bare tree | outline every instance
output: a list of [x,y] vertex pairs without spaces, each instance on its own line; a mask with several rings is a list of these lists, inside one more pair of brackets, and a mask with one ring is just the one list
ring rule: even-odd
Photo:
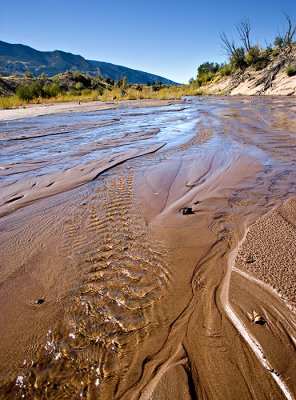
[[221,44],[223,48],[230,59],[236,52],[237,50],[237,48],[234,41],[227,38],[226,34],[223,32],[218,36],[220,36]]
[[284,15],[287,21],[288,25],[288,26],[285,33],[283,38],[285,46],[287,46],[291,47],[292,43],[293,43],[293,39],[296,33],[296,24],[293,25],[291,18],[284,10]]
[[251,26],[249,21],[248,19],[244,21],[241,21],[239,25],[236,27],[244,47],[247,52],[251,49],[251,41],[250,36]]

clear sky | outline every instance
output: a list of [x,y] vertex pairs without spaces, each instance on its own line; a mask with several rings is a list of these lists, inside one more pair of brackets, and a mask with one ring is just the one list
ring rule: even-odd
[[218,34],[223,31],[230,37],[237,38],[235,27],[240,21],[249,18],[252,28],[253,42],[272,42],[276,34],[282,31],[285,25],[283,9],[296,21],[296,4],[294,0],[241,0],[212,0],[208,1],[190,0],[79,0],[72,1],[66,0],[0,0],[0,40],[12,43],[21,43],[43,51],[48,51],[57,49],[81,55],[86,58],[118,64],[164,76],[178,82],[186,83],[196,72],[198,65],[206,61],[221,62],[227,60],[222,52]]

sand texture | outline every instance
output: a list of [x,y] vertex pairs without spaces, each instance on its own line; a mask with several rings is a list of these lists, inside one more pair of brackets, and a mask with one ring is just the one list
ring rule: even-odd
[[83,110],[0,122],[1,157],[0,162],[0,247],[1,257],[0,280],[0,398],[7,399],[183,400],[292,399],[296,398],[295,323],[296,164],[295,137],[296,129],[295,104],[292,98],[197,97],[184,99],[183,103],[127,106],[123,108]]

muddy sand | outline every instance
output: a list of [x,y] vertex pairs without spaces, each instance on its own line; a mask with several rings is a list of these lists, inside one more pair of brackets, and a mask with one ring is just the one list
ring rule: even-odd
[[217,399],[294,399],[296,395],[295,328],[296,197],[295,104],[291,98],[205,98],[186,98],[182,103],[129,103],[124,106],[61,110],[51,115],[30,113],[14,116],[0,113],[0,188],[0,247],[1,257],[0,280],[0,399],[122,399],[126,400]]

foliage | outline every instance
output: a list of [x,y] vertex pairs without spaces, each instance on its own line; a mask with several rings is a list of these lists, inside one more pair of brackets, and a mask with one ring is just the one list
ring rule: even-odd
[[218,63],[210,62],[205,62],[199,66],[197,72],[198,70],[198,76],[199,76],[206,73],[215,73],[219,70],[220,66]]
[[226,65],[221,65],[221,66],[218,72],[219,72],[219,76],[222,77],[226,76],[230,76],[232,72],[232,69],[230,64],[224,64]]
[[16,91],[16,96],[21,100],[29,101],[33,99],[34,97],[32,94],[32,93],[29,86],[23,85],[19,85]]
[[287,67],[286,72],[287,76],[291,77],[296,75],[296,66],[292,65],[291,65]]
[[26,72],[25,73],[25,77],[28,78],[33,78],[33,76],[34,78],[33,73],[32,73],[28,71]]
[[33,82],[29,85],[19,85],[16,91],[16,95],[20,100],[29,101],[30,101],[37,98],[45,98],[56,97],[61,91],[60,86],[55,83],[53,83],[49,86],[43,86],[38,82]]
[[230,62],[231,66],[235,69],[239,69],[244,70],[247,66],[247,64],[245,60],[245,51],[243,47],[238,47],[240,48],[236,48],[236,49],[233,53],[230,58]]
[[8,109],[20,107],[24,107],[26,103],[26,101],[21,100],[16,96],[12,96],[8,97],[0,97],[0,109]]
[[280,49],[282,49],[284,46],[284,38],[280,36],[276,36],[274,40],[274,46]]
[[[202,89],[188,85],[173,86],[162,85],[158,91],[154,91],[152,86],[144,85],[140,85],[132,87],[127,87],[125,91],[119,88],[114,87],[108,90],[104,89],[100,86],[96,90],[84,89],[80,91],[74,90],[67,93],[61,93],[59,86],[55,82],[52,85],[43,87],[43,96],[42,100],[35,98],[31,98],[32,94],[29,86],[22,86],[30,95],[26,100],[22,100],[17,96],[3,98],[5,97],[0,98],[0,108],[14,108],[19,106],[23,106],[28,103],[39,103],[41,100],[43,103],[52,102],[62,102],[73,101],[78,102],[99,100],[102,101],[112,101],[150,99],[156,99],[160,100],[165,99],[179,99],[183,96],[193,96],[202,95],[205,93]],[[55,97],[49,97],[48,93],[55,93]]]
[[38,82],[32,82],[29,87],[30,93],[31,91],[32,98],[44,97],[43,96],[43,89],[42,85]]
[[43,97],[47,98],[56,97],[60,92],[61,94],[61,90],[58,84],[55,82],[48,86],[44,86],[43,89]]

